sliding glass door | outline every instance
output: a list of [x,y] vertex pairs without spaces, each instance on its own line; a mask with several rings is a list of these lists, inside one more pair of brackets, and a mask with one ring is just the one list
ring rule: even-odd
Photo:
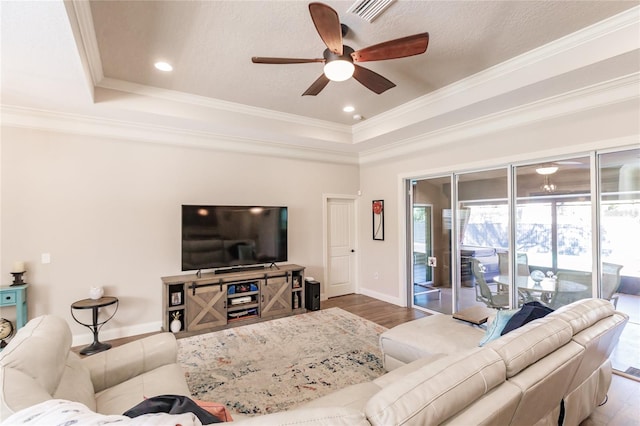
[[[411,229],[418,233],[410,236],[412,244],[409,255],[414,258],[410,286],[413,306],[448,314],[474,306],[486,306],[497,309],[518,306],[530,301],[537,301],[555,309],[577,300],[590,297],[599,297],[609,300],[630,318],[612,358],[615,369],[640,379],[640,251],[638,240],[640,236],[640,149],[635,148],[613,152],[593,152],[588,155],[554,159],[532,164],[511,165],[500,168],[416,179],[412,180]],[[425,227],[430,220],[430,247]]]
[[519,304],[536,300],[555,309],[579,299],[593,296],[592,257],[592,214],[590,157],[580,157],[557,161],[516,167],[516,193],[515,248],[526,268],[522,268],[525,273],[515,279]]
[[411,224],[410,245],[412,264],[410,291],[412,306],[441,313],[452,313],[452,262],[451,239],[452,234],[450,217],[451,205],[451,176],[426,179],[415,180],[411,181],[411,213],[410,218]]
[[490,308],[502,309],[509,307],[510,295],[508,276],[508,269],[506,264],[509,248],[508,169],[500,169],[457,175],[458,216],[460,225],[459,236],[460,242],[457,259],[460,266],[460,278],[458,282],[458,311],[476,305],[485,305]]
[[640,149],[601,154],[599,160],[600,210],[600,234],[601,282],[600,297],[610,299],[619,310],[629,315],[629,320],[620,338],[619,344],[611,357],[614,368],[636,378],[640,377],[640,252],[637,242],[640,237]]

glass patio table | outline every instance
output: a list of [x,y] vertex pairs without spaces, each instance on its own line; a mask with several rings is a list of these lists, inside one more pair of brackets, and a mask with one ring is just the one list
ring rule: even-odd
[[[547,305],[554,297],[558,293],[579,293],[588,291],[588,287],[581,283],[565,280],[562,281],[562,285],[558,285],[558,280],[554,278],[546,277],[540,281],[535,281],[528,275],[516,275],[516,285],[519,293],[524,303],[532,301],[538,301]],[[502,285],[509,285],[509,277],[506,275],[499,275],[494,277],[495,282]],[[562,287],[562,291],[557,289]]]

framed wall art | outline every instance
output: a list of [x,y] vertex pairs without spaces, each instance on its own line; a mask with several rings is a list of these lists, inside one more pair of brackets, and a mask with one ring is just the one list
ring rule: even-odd
[[372,200],[373,234],[373,240],[384,240],[384,200]]

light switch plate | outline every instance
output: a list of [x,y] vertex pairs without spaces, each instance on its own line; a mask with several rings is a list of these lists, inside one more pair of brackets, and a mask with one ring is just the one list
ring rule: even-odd
[[436,267],[437,265],[437,261],[436,257],[428,257],[428,266],[432,267]]

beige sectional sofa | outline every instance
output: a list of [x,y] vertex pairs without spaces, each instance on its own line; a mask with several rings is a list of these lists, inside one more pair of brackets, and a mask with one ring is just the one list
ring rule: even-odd
[[[368,425],[433,425],[437,424],[480,425],[537,425],[556,424],[562,416],[566,425],[577,425],[604,400],[611,381],[611,367],[608,357],[616,344],[628,317],[614,309],[610,302],[599,299],[585,299],[567,306],[478,348],[485,331],[442,314],[413,321],[391,329],[381,336],[381,345],[389,372],[370,382],[353,385],[289,411],[251,418],[237,417],[237,425]],[[57,371],[55,375],[49,374],[44,367],[35,368],[17,360],[21,350],[12,347],[16,339],[27,341],[21,330],[8,347],[10,354],[0,353],[0,378],[2,386],[2,416],[48,398],[60,398],[80,401],[99,413],[120,413],[139,402],[141,397],[166,393],[189,394],[175,361],[174,353],[150,366],[123,367],[127,357],[111,357],[119,349],[123,355],[128,349],[118,348],[81,360],[76,359],[69,351],[69,342],[60,343],[60,330],[48,343],[49,347],[65,346],[50,357],[39,354],[40,362]],[[72,392],[69,384],[74,381],[79,383]],[[152,380],[147,387],[147,380],[137,380],[141,376]]]
[[72,336],[68,324],[61,318],[49,314],[31,320],[21,329],[0,354],[0,421],[4,421],[12,413],[50,399],[62,399],[80,402],[92,410],[104,414],[120,414],[141,401],[142,397],[163,394],[173,394],[190,395],[182,368],[176,363],[177,349],[175,338],[171,333],[158,334],[81,359],[77,354],[71,351]]

